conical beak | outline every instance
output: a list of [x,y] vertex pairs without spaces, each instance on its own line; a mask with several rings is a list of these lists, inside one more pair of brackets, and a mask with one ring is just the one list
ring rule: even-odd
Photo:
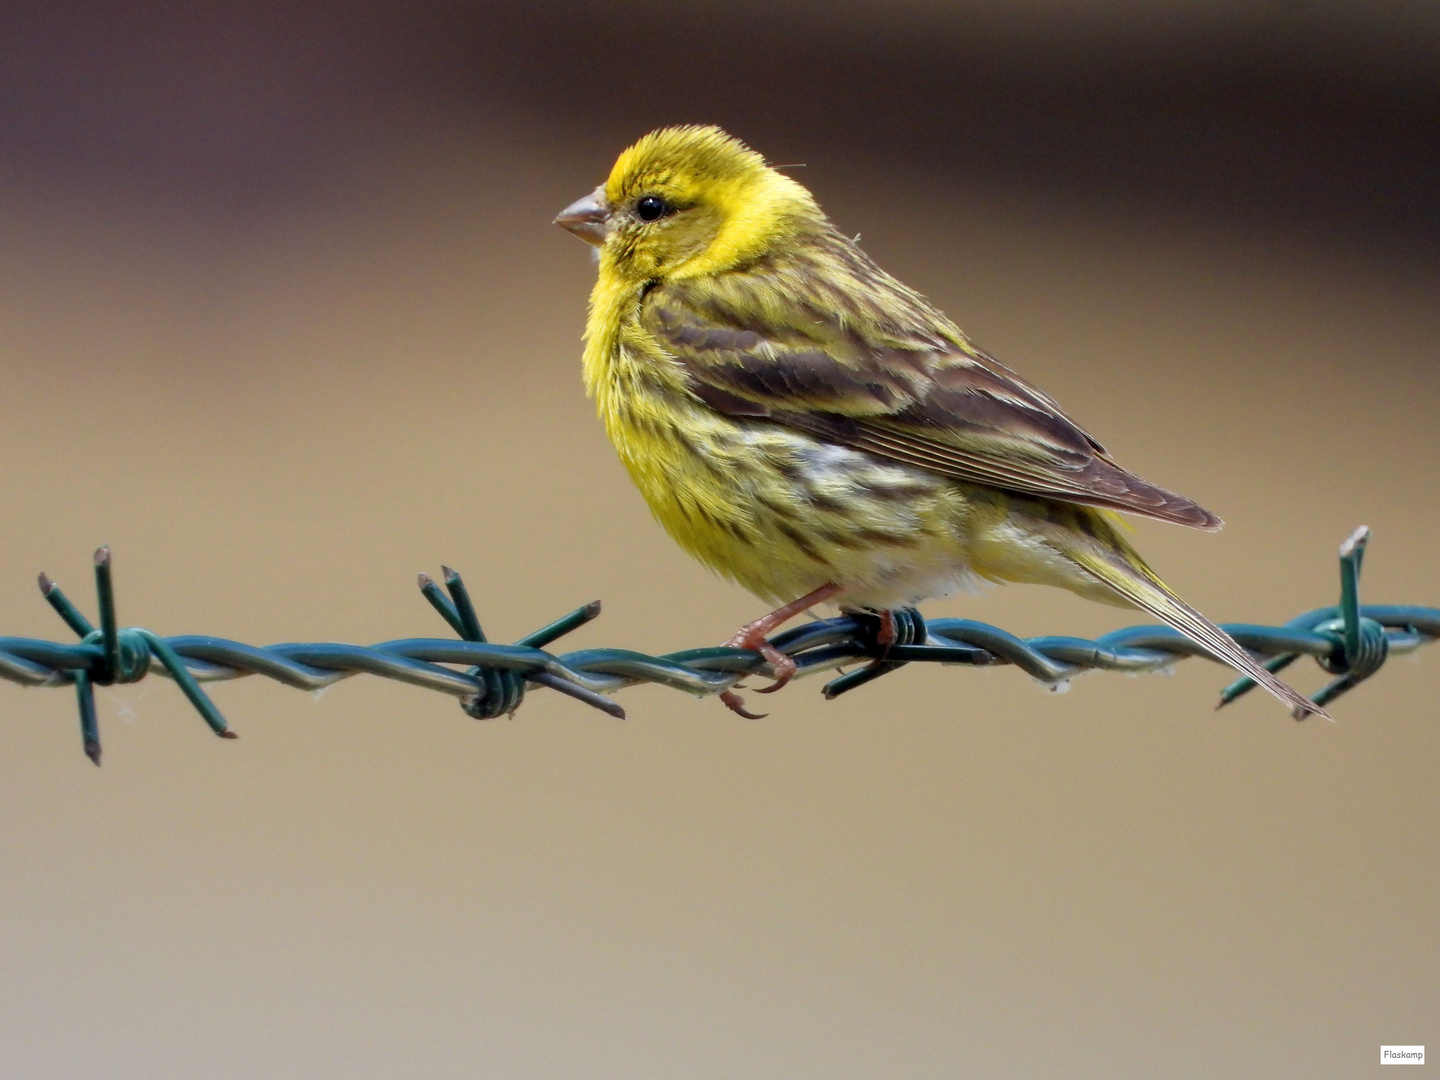
[[568,206],[554,219],[554,223],[569,231],[581,239],[597,247],[603,245],[606,237],[609,209],[606,203],[603,186]]

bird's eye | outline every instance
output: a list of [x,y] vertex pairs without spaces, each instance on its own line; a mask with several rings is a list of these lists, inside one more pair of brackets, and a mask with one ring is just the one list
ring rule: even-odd
[[640,198],[635,205],[636,214],[643,220],[648,222],[655,221],[669,212],[671,208],[663,198],[651,195]]

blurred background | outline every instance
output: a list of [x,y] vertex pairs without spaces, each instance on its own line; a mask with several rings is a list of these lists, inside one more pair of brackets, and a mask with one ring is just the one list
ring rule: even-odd
[[[550,217],[602,179],[620,148],[664,122],[718,122],[797,175],[885,267],[932,297],[983,345],[1053,394],[1134,470],[1211,506],[1230,523],[1217,537],[1140,522],[1136,542],[1179,591],[1220,621],[1278,622],[1335,598],[1337,543],[1362,521],[1376,529],[1361,594],[1373,602],[1439,604],[1440,17],[1427,1],[1227,0],[639,4],[549,0],[525,5],[417,3],[7,3],[0,13],[0,459],[7,479],[0,539],[0,634],[67,638],[33,586],[43,568],[89,607],[92,548],[114,546],[121,623],[249,640],[375,641],[444,630],[413,588],[417,569],[462,568],[494,638],[509,640],[598,595],[606,614],[568,641],[660,651],[717,642],[761,608],[674,549],[628,484],[579,385],[578,358],[592,260]],[[471,722],[449,698],[360,677],[313,696],[254,679],[214,688],[241,741],[214,740],[166,680],[100,691],[105,768],[82,758],[71,692],[0,685],[0,1071],[12,1077],[1358,1077],[1375,1072],[1381,1043],[1440,1043],[1439,650],[1400,660],[1337,706],[1338,724],[1296,723],[1261,694],[1212,713],[1224,670],[1192,660],[1172,678],[1093,675],[1054,697],[1014,670],[909,669],[829,705],[810,681],[771,698],[759,724],[658,687],[626,691],[624,724],[538,691],[513,721]],[[1016,587],[929,606],[1031,633],[1093,634],[1138,620],[1053,591]]]

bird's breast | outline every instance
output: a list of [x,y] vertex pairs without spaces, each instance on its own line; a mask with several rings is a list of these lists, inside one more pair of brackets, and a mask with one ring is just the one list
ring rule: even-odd
[[622,358],[596,396],[607,431],[629,473],[656,518],[687,552],[766,599],[782,603],[831,581],[852,587],[856,606],[879,606],[880,599],[895,597],[897,603],[950,591],[968,579],[961,527],[969,506],[955,485],[926,472],[822,441],[763,419],[724,417],[684,391],[647,378]]

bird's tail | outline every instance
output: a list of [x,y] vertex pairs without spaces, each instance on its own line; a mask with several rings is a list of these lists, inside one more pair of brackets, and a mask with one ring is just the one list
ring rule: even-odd
[[1231,636],[1173,593],[1145,564],[1138,554],[1118,535],[1110,539],[1114,546],[1072,542],[1051,535],[1050,540],[1066,557],[1103,582],[1126,600],[1197,642],[1213,655],[1253,680],[1303,717],[1307,712],[1326,719],[1332,719],[1325,710],[1300,694],[1261,665]]

